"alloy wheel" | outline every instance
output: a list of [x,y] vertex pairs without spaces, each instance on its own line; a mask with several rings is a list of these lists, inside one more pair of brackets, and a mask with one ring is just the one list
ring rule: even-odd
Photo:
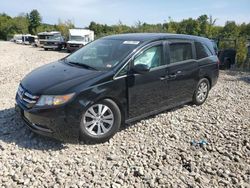
[[96,104],[92,106],[85,112],[83,120],[84,121],[83,124],[85,128],[90,135],[96,136],[100,136],[109,132],[112,127],[114,123],[114,115],[111,109],[107,106],[103,104]]
[[208,86],[206,82],[201,82],[198,88],[197,95],[196,94],[197,100],[197,101],[202,102],[206,99],[208,91]]

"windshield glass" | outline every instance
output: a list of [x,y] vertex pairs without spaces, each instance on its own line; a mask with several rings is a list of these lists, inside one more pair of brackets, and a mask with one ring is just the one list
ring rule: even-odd
[[53,36],[48,36],[47,39],[52,40],[60,40],[61,39],[61,35],[51,35]]
[[84,41],[84,37],[80,36],[71,36],[71,40],[74,41]]
[[85,65],[89,66],[98,70],[106,70],[110,69],[116,65],[120,62],[131,52],[138,46],[140,42],[138,41],[129,41],[117,40],[103,39],[99,39],[83,47],[79,50],[67,57],[66,60],[67,62],[74,63],[80,65]]

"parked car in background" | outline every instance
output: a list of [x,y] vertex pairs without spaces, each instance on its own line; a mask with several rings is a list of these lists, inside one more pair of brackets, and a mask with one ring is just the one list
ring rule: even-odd
[[26,34],[22,35],[22,44],[28,45],[29,43],[29,37],[32,35],[30,34]]
[[38,41],[38,36],[31,36],[29,42],[30,40],[30,43],[32,46],[37,47]]
[[[236,39],[218,38],[219,39],[215,39],[211,40],[213,44],[220,62],[219,65],[220,69],[229,69],[236,64],[236,43],[237,43]],[[219,46],[219,50],[218,48]]]
[[18,44],[22,44],[22,34],[15,34],[13,37],[13,42],[17,43]]
[[142,34],[138,33],[108,36],[97,40],[83,47],[74,53],[58,61],[39,68],[28,74],[20,83],[16,96],[16,109],[31,130],[37,133],[58,138],[63,140],[82,139],[87,142],[103,142],[112,137],[119,129],[121,124],[135,121],[177,106],[190,102],[200,106],[205,102],[210,90],[216,83],[219,75],[218,64],[218,58],[210,40],[205,38],[187,35],[169,34]]
[[66,45],[64,37],[58,34],[59,35],[55,35],[47,37],[47,38],[48,39],[44,40],[44,44],[43,46],[44,50],[48,50],[50,49],[55,50],[59,50],[59,51],[63,49],[64,47],[65,49],[65,45]]
[[62,34],[58,31],[52,31],[50,32],[44,32],[38,33],[38,41],[37,46],[39,47],[43,47],[44,43],[49,37],[57,35],[61,35]]
[[27,35],[23,35],[22,38],[22,43],[26,45],[29,45],[34,44],[37,38],[38,37],[30,34],[25,34]]
[[220,68],[223,69],[230,69],[234,64],[235,66],[236,60],[236,49],[231,48],[227,48],[227,49],[220,50],[218,54],[218,57],[220,61]]
[[69,29],[69,40],[67,42],[67,50],[68,52],[72,52],[84,46],[90,42],[94,40],[94,31],[93,31],[86,29]]

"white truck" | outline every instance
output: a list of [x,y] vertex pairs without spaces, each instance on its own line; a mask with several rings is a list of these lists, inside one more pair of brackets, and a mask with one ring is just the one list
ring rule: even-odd
[[80,48],[85,45],[94,40],[94,31],[92,31],[88,29],[69,29],[69,39],[67,43],[67,50],[68,52],[72,52]]
[[44,44],[48,38],[59,35],[61,36],[61,33],[58,31],[53,31],[49,32],[44,32],[38,33],[38,41],[36,45],[36,46],[41,47],[43,48]]

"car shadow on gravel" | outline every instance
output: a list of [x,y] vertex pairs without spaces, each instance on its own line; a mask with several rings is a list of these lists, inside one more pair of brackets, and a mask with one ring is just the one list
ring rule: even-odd
[[245,71],[231,70],[229,71],[225,71],[226,74],[232,76],[237,76],[237,79],[226,79],[229,81],[243,81],[249,84],[250,84],[250,72]]
[[38,135],[34,133],[26,126],[21,118],[16,112],[14,108],[12,108],[8,109],[0,110],[0,149],[1,147],[1,142],[9,143],[10,144],[14,144],[21,148],[29,149],[42,150],[60,150],[65,148],[66,147],[63,143],[56,140]]
[[48,52],[48,51],[52,52],[56,52],[60,53],[69,54],[66,49],[60,50],[49,50],[47,51],[41,48],[42,49],[37,50],[39,51]]
[[249,84],[250,84],[250,76],[245,76],[240,78],[237,80],[243,81]]
[[120,131],[122,131],[130,127],[136,126],[137,123],[142,121],[142,120],[144,121],[155,118],[157,116],[161,115],[165,113],[174,112],[180,109],[181,109],[186,106],[195,106],[192,102],[188,102],[188,103],[183,104],[179,106],[174,107],[163,111],[158,114],[148,116],[142,119],[137,120],[130,123],[125,123],[121,126]]
[[[64,149],[67,147],[64,143],[52,138],[50,138],[33,133],[25,124],[21,118],[16,112],[14,108],[12,108],[8,109],[0,110],[0,149],[2,148],[1,143],[2,145],[2,142],[16,145],[20,148],[28,149],[43,150],[52,150],[54,151]],[[150,116],[142,119],[128,124],[124,124],[121,128],[120,131],[122,131],[132,126],[134,126],[139,122],[143,120],[147,120],[155,117],[158,115],[152,115]],[[190,103],[186,103],[188,104],[183,105],[161,112],[160,114],[168,112],[175,111],[188,105],[193,105]],[[96,145],[96,143],[86,143],[80,142],[80,144],[89,145]]]

